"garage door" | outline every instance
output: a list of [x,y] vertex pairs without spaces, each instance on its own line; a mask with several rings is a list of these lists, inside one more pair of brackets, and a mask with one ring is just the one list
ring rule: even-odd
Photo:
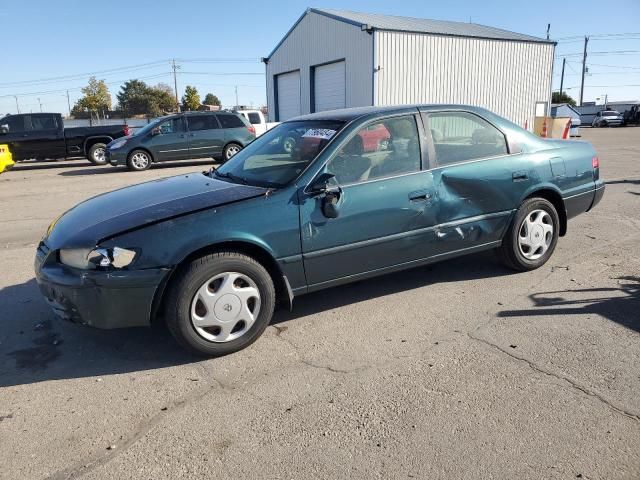
[[344,108],[346,105],[345,98],[345,62],[342,61],[315,67],[314,78],[315,112]]
[[277,75],[277,89],[278,121],[283,121],[301,114],[300,81],[300,71]]

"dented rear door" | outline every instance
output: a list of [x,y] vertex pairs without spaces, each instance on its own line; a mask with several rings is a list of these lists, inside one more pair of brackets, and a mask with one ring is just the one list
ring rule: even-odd
[[504,235],[514,211],[523,195],[529,187],[535,175],[528,167],[529,163],[525,154],[510,154],[505,137],[500,130],[478,115],[463,111],[433,112],[424,115],[424,121],[428,128],[427,136],[436,165],[431,169],[436,198],[436,228],[433,248],[437,254],[479,247],[497,246]]

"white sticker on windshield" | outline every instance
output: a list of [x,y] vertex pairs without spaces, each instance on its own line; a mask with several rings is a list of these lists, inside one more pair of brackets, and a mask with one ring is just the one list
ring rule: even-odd
[[336,130],[326,129],[309,129],[303,136],[303,138],[307,137],[308,138],[316,138],[328,140],[332,138],[332,137],[336,132]]

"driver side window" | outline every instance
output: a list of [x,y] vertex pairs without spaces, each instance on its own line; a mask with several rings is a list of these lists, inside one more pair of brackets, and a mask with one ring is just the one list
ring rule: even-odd
[[327,166],[327,172],[335,175],[335,180],[342,185],[363,182],[418,171],[421,163],[420,142],[415,116],[409,116],[389,118],[368,125],[359,130],[338,152],[330,161]]

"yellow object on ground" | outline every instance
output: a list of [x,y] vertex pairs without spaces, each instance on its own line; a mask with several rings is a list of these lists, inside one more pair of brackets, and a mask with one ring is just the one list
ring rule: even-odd
[[4,144],[0,144],[0,173],[10,169],[14,166],[15,162],[13,161],[11,153],[9,150],[8,145]]

